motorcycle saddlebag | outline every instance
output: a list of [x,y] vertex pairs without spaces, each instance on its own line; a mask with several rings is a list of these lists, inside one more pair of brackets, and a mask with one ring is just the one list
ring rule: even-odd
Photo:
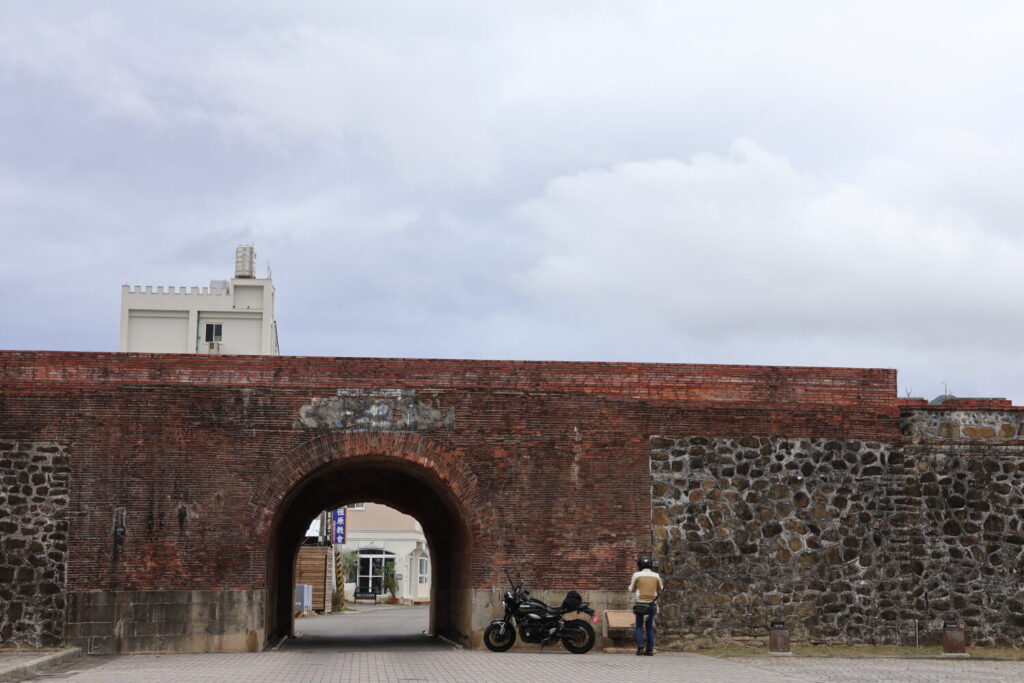
[[582,603],[582,597],[576,590],[569,590],[562,604],[562,609],[567,612],[578,610]]

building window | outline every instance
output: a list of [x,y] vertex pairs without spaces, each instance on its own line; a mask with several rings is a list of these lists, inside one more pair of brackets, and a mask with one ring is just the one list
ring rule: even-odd
[[429,557],[423,556],[419,556],[419,575],[418,582],[421,584],[425,584],[429,582],[429,578],[430,566]]
[[383,592],[384,565],[390,565],[393,572],[395,564],[395,555],[387,551],[376,549],[364,549],[359,551],[359,560],[357,582],[357,590],[361,592],[372,591],[380,596]]
[[365,503],[353,503],[346,506],[347,509],[352,510],[365,510]]
[[205,326],[205,342],[218,342],[222,341],[222,323],[207,323]]

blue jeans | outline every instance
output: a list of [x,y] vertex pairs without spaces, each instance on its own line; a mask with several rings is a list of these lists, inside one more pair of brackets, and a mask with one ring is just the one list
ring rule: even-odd
[[[652,603],[649,611],[645,614],[635,614],[636,621],[635,634],[636,646],[651,651],[654,649],[655,639],[655,616],[658,610],[657,603]],[[644,643],[645,631],[646,633],[646,648]]]

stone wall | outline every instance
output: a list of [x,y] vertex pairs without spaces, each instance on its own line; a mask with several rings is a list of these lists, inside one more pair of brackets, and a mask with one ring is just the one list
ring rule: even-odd
[[919,523],[913,529],[912,539],[922,556],[914,568],[919,579],[912,587],[910,608],[924,618],[959,618],[976,644],[1024,646],[1024,448],[941,446],[931,445],[906,446],[907,468],[904,483],[906,495],[920,506]]
[[667,581],[661,628],[667,644],[689,647],[735,643],[764,645],[769,620],[786,619],[796,641],[883,644],[911,644],[936,640],[942,619],[960,619],[973,643],[1024,646],[1021,572],[1024,568],[1024,460],[1018,452],[979,451],[978,447],[891,444],[856,440],[792,439],[765,437],[720,438],[692,437],[652,437],[653,515],[656,559]]
[[64,643],[65,603],[65,577],[68,525],[67,516],[70,473],[69,459],[62,444],[52,442],[21,442],[0,440],[0,576],[0,647],[56,647]]
[[663,634],[684,644],[701,646],[733,641],[750,642],[766,638],[769,620],[784,618],[797,629],[794,637],[809,636],[826,640],[862,639],[874,595],[865,595],[865,586],[881,578],[876,554],[891,538],[873,526],[875,510],[896,503],[884,480],[892,468],[901,466],[891,446],[876,442],[805,440],[752,437],[717,439],[697,436],[677,439],[652,438],[653,510],[656,562],[667,580],[661,623]]

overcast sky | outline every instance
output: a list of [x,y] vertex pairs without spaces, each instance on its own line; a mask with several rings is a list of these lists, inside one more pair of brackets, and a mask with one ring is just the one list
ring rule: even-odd
[[277,288],[281,350],[284,354],[692,362],[898,368],[900,395],[966,395],[1005,396],[1024,404],[1024,191],[1024,7],[1018,2],[444,2],[92,2],[0,4],[0,348],[117,351],[120,284],[197,285],[232,276],[235,245],[254,242],[261,276],[269,262]]

